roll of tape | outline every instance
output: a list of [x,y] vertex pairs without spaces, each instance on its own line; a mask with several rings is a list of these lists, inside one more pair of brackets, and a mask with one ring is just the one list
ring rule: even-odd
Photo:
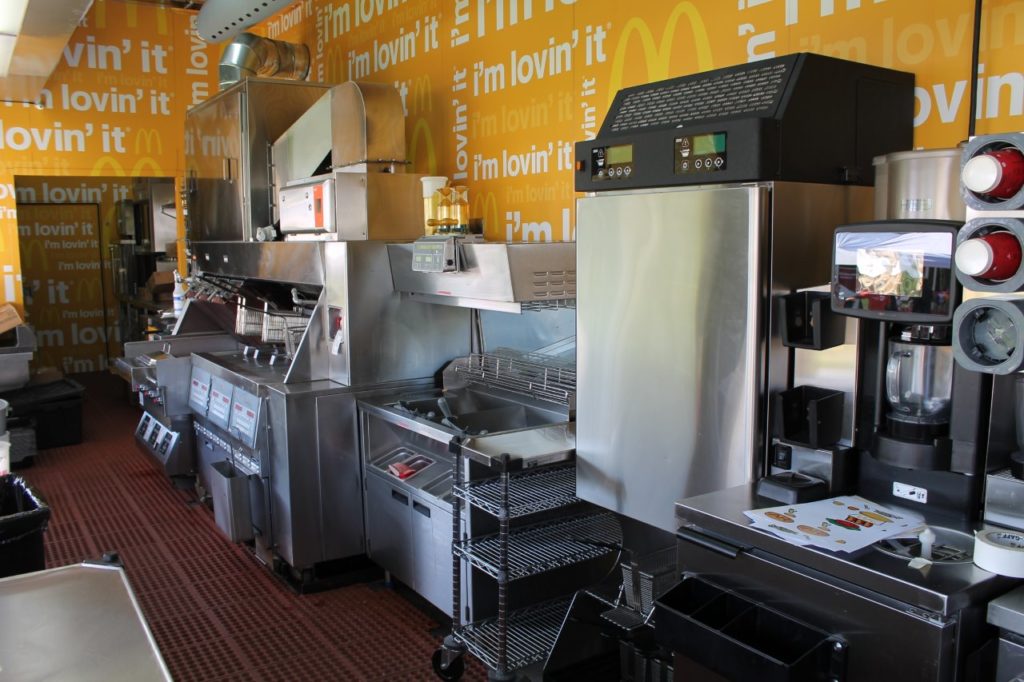
[[1024,578],[1024,534],[1015,531],[993,530],[984,530],[976,532],[975,539],[973,560],[976,565],[983,569],[1000,575],[1017,578]]

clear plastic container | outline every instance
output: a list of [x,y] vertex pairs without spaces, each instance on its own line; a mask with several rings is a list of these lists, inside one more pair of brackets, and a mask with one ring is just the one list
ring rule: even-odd
[[449,179],[444,176],[426,176],[421,179],[424,208],[424,232],[427,237],[437,233],[441,216],[439,207],[440,197],[437,191],[446,187]]
[[468,194],[468,188],[464,186],[453,186],[452,203],[450,214],[450,218],[455,221],[453,231],[462,234],[469,234],[470,208]]
[[942,424],[949,421],[954,358],[951,346],[915,343],[889,342],[889,357],[886,370],[886,393],[891,410],[890,417],[901,421],[922,424]]
[[454,206],[455,190],[450,187],[444,187],[434,193],[438,195],[437,206],[437,234],[449,234],[457,232],[456,228],[458,223]]

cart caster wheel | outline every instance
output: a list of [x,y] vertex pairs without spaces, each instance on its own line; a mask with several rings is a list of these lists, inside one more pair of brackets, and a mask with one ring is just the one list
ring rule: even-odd
[[465,667],[462,653],[457,653],[455,658],[451,660],[446,668],[443,667],[443,663],[445,654],[445,648],[437,648],[432,656],[432,666],[435,673],[440,679],[451,682],[455,682],[461,679],[464,673]]

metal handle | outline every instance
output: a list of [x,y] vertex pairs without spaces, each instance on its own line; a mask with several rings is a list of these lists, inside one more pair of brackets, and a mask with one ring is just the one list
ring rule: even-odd
[[431,511],[429,507],[419,502],[413,501],[413,509],[421,514],[427,518],[431,518]]
[[395,500],[399,502],[404,505],[408,505],[409,501],[408,496],[396,490],[392,489],[391,492],[391,497]]
[[679,528],[676,532],[677,538],[692,543],[716,553],[733,559],[737,558],[743,549],[714,539],[704,535],[685,528]]
[[234,175],[233,168],[235,159],[226,156],[223,160],[223,172],[224,180],[231,182],[234,180]]

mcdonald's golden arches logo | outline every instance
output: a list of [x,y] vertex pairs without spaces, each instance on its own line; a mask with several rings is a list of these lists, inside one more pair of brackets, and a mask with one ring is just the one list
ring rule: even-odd
[[677,74],[671,74],[670,69],[680,21],[685,17],[690,28],[692,41],[678,41],[686,49],[692,48],[696,57],[697,72],[713,69],[713,61],[709,36],[699,10],[689,0],[678,3],[673,9],[665,25],[660,41],[656,41],[654,35],[646,21],[638,17],[630,18],[625,24],[614,51],[608,92],[609,104],[618,91],[633,83],[626,83],[625,71],[629,44],[634,35],[638,38],[643,53],[647,77],[636,82],[645,82],[663,80]]
[[142,157],[134,164],[131,173],[132,177],[149,176],[161,176],[165,174],[161,167],[153,157]]
[[[413,131],[409,138],[408,156],[412,167],[417,172],[423,172],[429,175],[436,175],[438,167],[437,155],[432,133],[425,118],[419,117],[413,127]],[[418,153],[422,143],[426,157],[425,166]]]
[[103,295],[104,291],[102,277],[90,277],[75,280],[72,290],[74,300],[78,303],[96,307],[101,307],[103,304]]
[[119,161],[112,156],[105,155],[98,158],[94,164],[90,174],[93,176],[111,175],[121,177],[126,175],[123,167]]
[[477,192],[473,196],[471,216],[482,218],[483,222],[485,234],[495,235],[497,230],[501,230],[501,224],[499,221],[499,211],[496,197],[493,191]]
[[153,128],[139,128],[136,133],[134,140],[134,149],[135,153],[141,153],[143,140],[145,143],[145,152],[153,155],[155,146],[157,154],[163,154],[162,137],[159,131]]
[[20,245],[21,267],[27,273],[31,269],[36,269],[40,272],[46,272],[49,267],[49,259],[42,239],[20,239]]
[[418,113],[428,113],[432,112],[432,96],[433,92],[431,79],[429,75],[422,75],[413,79],[412,84],[408,98],[407,108],[410,115]]

